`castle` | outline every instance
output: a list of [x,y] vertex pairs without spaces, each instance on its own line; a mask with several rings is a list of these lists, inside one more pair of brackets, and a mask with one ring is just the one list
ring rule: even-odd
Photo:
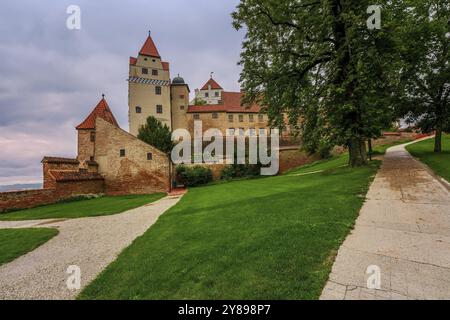
[[[227,92],[211,77],[199,90],[195,90],[195,98],[193,105],[189,104],[190,88],[180,76],[170,79],[170,64],[162,60],[150,33],[136,57],[130,57],[129,76],[128,81],[129,85],[129,132],[136,136],[140,127],[145,123],[148,116],[153,116],[173,130],[180,128],[187,129],[192,132],[194,120],[201,120],[205,131],[210,128],[217,128],[225,135],[242,135],[247,131],[254,136],[268,131],[267,115],[260,112],[262,108],[255,104],[251,106],[243,106],[241,102],[243,92]],[[200,105],[194,105],[199,101],[205,102]]]
[[173,165],[168,155],[138,139],[139,128],[146,122],[147,117],[153,116],[173,130],[180,128],[193,132],[194,121],[201,120],[203,131],[213,128],[219,129],[223,135],[232,136],[245,134],[256,135],[267,133],[269,129],[267,115],[261,112],[261,107],[257,105],[245,106],[241,103],[243,92],[227,92],[211,77],[199,90],[195,90],[194,104],[189,103],[190,88],[181,77],[170,78],[170,64],[162,60],[155,44],[149,34],[137,56],[129,58],[128,97],[128,110],[129,128],[128,132],[120,128],[104,96],[85,120],[76,127],[78,138],[77,158],[44,157],[42,161],[43,167],[43,189],[13,192],[0,194],[0,212],[4,210],[25,208],[54,202],[81,194],[96,193],[104,193],[113,195],[128,194],[145,194],[171,191],[173,176]]

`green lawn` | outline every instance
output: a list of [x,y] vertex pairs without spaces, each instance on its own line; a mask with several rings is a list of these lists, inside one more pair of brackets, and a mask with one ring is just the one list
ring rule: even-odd
[[36,248],[49,240],[53,237],[58,234],[58,230],[49,228],[30,228],[28,229],[0,229],[0,265],[7,263],[24,254]]
[[441,153],[437,153],[433,152],[434,148],[434,138],[421,141],[410,145],[405,148],[415,157],[426,164],[431,167],[434,172],[445,179],[450,182],[450,134],[443,135],[442,143],[443,141],[442,149],[443,149]]
[[0,214],[0,220],[8,221],[13,220],[29,220],[36,219],[59,218],[76,218],[92,216],[98,216],[115,214],[153,202],[160,199],[166,195],[163,193],[156,193],[158,194],[142,195],[116,196],[107,196],[94,199],[60,203],[54,204],[2,214]]
[[79,299],[317,299],[328,277],[337,250],[351,229],[362,205],[369,185],[379,165],[377,160],[367,167],[355,169],[340,166],[347,162],[345,155],[326,162],[322,162],[306,167],[308,171],[326,170],[320,173],[300,176],[288,175],[226,183],[190,189],[180,202],[166,213],[142,236],[138,238],[80,294]]

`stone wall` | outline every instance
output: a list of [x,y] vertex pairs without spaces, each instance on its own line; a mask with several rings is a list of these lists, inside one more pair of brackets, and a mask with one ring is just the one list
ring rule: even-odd
[[152,146],[145,143],[134,136],[98,117],[96,123],[96,152],[95,159],[98,164],[99,172],[105,179],[105,190],[107,194],[148,194],[158,192],[168,192],[170,189],[170,170],[169,159],[167,155]]
[[46,157],[42,160],[43,168],[43,189],[51,189],[56,187],[54,178],[49,174],[50,170],[61,170],[74,171],[78,171],[79,166],[79,162],[75,159],[50,158]]

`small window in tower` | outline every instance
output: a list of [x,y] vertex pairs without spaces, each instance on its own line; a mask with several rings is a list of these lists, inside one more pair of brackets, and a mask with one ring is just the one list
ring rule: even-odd
[[199,120],[200,119],[200,115],[198,114],[194,114],[193,117],[195,120]]
[[212,113],[212,119],[218,119],[218,113]]
[[160,86],[156,86],[155,89],[155,94],[157,95],[161,95],[161,90],[162,90]]
[[152,160],[153,159],[152,154],[150,151],[148,154],[147,152],[147,160]]
[[219,97],[219,92],[215,92],[215,97]]
[[125,149],[120,149],[120,157],[125,157]]
[[95,161],[94,156],[90,156],[90,160],[91,162]]
[[205,94],[206,99],[207,98],[209,97],[209,93],[207,91]]
[[239,122],[243,122],[243,115],[241,114],[237,117],[239,117]]
[[95,142],[95,132],[91,132],[90,135],[90,140],[91,142]]
[[142,68],[142,74],[148,74],[148,69],[146,68]]
[[152,74],[153,76],[157,76],[158,74],[158,70],[156,69],[152,69]]
[[142,111],[141,107],[140,106],[136,106],[135,111],[136,109],[136,113],[141,113]]
[[180,99],[184,99],[186,97],[184,95],[180,95],[179,97]]
[[180,108],[180,110],[184,110],[185,106],[183,105],[181,105]]
[[156,62],[156,60],[154,59],[152,59],[152,62]]
[[234,120],[234,118],[232,114],[228,115],[228,120],[229,122],[233,122]]
[[157,105],[156,107],[156,111],[158,114],[162,114],[163,112],[163,106],[161,105]]

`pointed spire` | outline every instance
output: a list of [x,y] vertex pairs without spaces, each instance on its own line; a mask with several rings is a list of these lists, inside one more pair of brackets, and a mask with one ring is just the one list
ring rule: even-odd
[[139,53],[140,55],[144,55],[159,58],[161,58],[159,53],[153,40],[151,37],[151,33],[149,30],[149,34],[146,40]]
[[119,126],[116,120],[105,99],[105,95],[103,94],[102,93],[102,98],[97,105],[89,115],[81,124],[76,127],[77,130],[82,129],[95,129],[95,121],[97,117],[100,117],[106,121],[107,121],[113,125],[119,127]]

